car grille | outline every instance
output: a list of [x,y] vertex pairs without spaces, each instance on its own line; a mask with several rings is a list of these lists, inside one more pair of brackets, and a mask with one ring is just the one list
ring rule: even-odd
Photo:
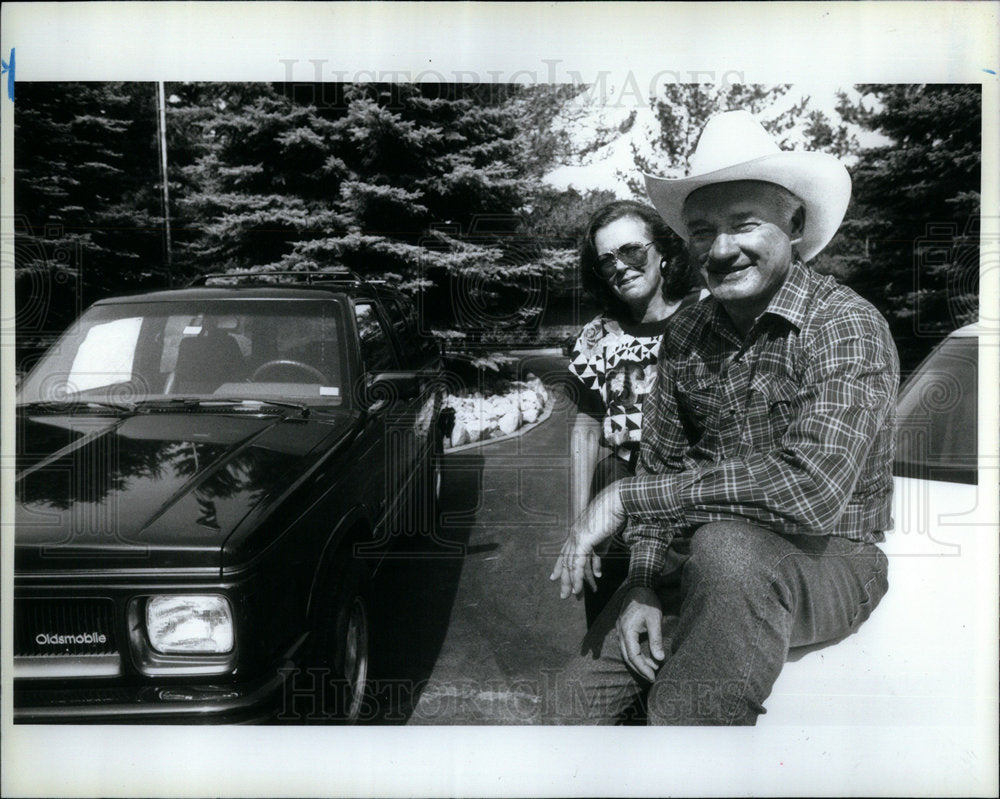
[[17,597],[14,603],[14,642],[15,674],[22,676],[63,676],[80,675],[105,676],[120,673],[120,662],[114,624],[115,605],[109,598],[58,598],[48,599]]

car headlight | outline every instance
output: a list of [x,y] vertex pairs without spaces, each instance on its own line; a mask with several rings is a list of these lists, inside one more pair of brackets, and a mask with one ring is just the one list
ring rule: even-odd
[[148,598],[146,606],[146,627],[152,649],[162,654],[226,653],[233,649],[234,637],[232,612],[228,601],[225,597],[217,595],[161,595]]

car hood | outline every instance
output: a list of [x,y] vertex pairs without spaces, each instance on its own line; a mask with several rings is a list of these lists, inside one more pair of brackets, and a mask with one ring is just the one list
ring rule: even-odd
[[18,415],[18,466],[15,543],[17,572],[104,569],[220,568],[221,546],[248,512],[280,495],[296,477],[306,473],[352,426],[352,414],[344,411],[301,419],[298,415],[201,412],[159,412],[110,417],[39,414]]

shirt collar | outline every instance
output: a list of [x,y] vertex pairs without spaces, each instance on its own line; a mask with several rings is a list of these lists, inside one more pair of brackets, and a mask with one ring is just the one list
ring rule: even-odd
[[810,292],[810,284],[811,270],[799,261],[795,261],[790,265],[788,273],[784,282],[767,307],[764,313],[780,316],[800,330],[805,323]]

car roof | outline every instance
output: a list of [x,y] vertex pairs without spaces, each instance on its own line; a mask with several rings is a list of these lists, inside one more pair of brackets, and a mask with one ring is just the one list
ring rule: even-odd
[[148,292],[139,294],[106,298],[96,302],[95,305],[147,302],[178,302],[199,299],[317,299],[317,294],[325,294],[329,296],[343,296],[348,293],[345,289],[332,289],[328,288],[318,291],[319,287],[303,288],[276,285],[265,287],[256,286],[208,287],[198,287]]
[[318,293],[328,297],[347,296],[360,299],[379,298],[402,295],[397,289],[377,280],[364,280],[353,272],[335,271],[331,272],[280,272],[227,274],[215,273],[200,276],[185,288],[160,290],[139,294],[106,298],[99,301],[94,305],[148,302],[181,302],[196,299],[317,299]]
[[989,329],[982,322],[978,321],[973,323],[968,324],[957,329],[947,335],[951,338],[963,338],[984,336],[991,333],[995,333],[995,329]]

